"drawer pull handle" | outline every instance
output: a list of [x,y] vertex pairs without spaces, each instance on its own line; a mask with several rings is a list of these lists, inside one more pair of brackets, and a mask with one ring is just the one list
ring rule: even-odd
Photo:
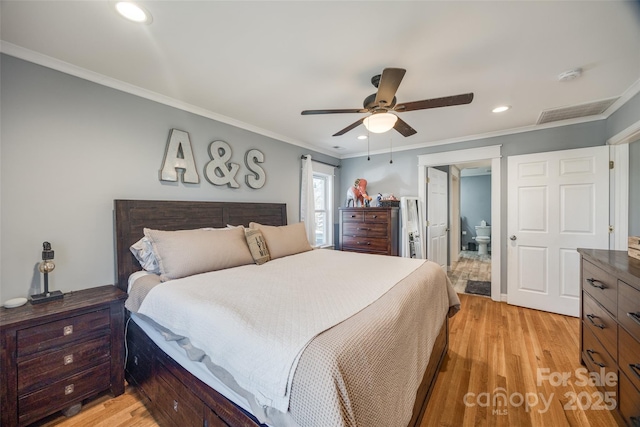
[[[590,285],[594,287],[603,290],[607,288],[598,280],[593,278],[589,278],[591,279],[586,279],[586,280]],[[597,284],[595,283],[599,283],[599,285]]]
[[629,367],[634,374],[639,380],[640,378],[640,364],[629,364]]
[[596,365],[603,368],[606,366],[604,363],[598,362],[594,360],[593,355],[594,353],[597,354],[597,352],[593,350],[589,349],[587,349],[586,352],[592,362]]
[[368,246],[372,244],[369,242],[359,242],[358,240],[357,244],[360,245],[366,245]]
[[591,314],[588,315],[585,316],[589,319],[589,320],[593,326],[598,327],[596,328],[604,329],[606,325],[602,324],[595,323],[593,319],[596,318],[598,318],[599,317]]
[[627,315],[630,318],[638,324],[640,325],[640,316],[638,313],[632,312],[628,312]]
[[365,231],[369,231],[372,229],[368,228],[362,228],[358,227],[357,230],[361,231],[359,230]]
[[67,395],[72,394],[74,391],[74,384],[70,384],[70,385],[65,386],[64,392],[66,396]]
[[68,325],[63,328],[63,335],[66,336],[71,335],[73,332],[73,325]]
[[375,220],[378,216],[376,215],[372,215],[372,216]]
[[178,412],[178,401],[174,400],[173,403],[173,408],[175,412]]
[[351,215],[351,218],[355,218],[357,216],[355,215]]
[[630,417],[631,425],[634,427],[640,427],[640,417],[634,417],[632,416]]
[[134,365],[138,366],[138,357],[136,354],[133,359]]
[[64,365],[68,365],[72,363],[73,363],[74,359],[73,354],[70,354],[63,357],[63,361]]

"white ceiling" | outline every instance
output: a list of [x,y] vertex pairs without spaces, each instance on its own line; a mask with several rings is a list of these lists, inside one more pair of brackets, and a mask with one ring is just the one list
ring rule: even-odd
[[[399,113],[418,133],[406,139],[395,131],[371,137],[371,151],[396,149],[437,144],[532,128],[543,110],[623,96],[622,100],[605,112],[605,116],[638,91],[640,75],[640,7],[637,2],[605,1],[319,1],[150,1],[140,2],[154,17],[151,25],[133,24],[114,13],[112,1],[49,1],[1,1],[0,32],[3,52],[58,69],[286,141],[344,158],[366,151],[366,143],[355,138],[365,132],[363,125],[339,138],[331,135],[364,116],[360,114],[300,116],[303,109],[360,108],[365,97],[376,92],[369,79],[387,66],[408,69],[397,93],[398,103],[472,92],[476,95],[471,105]],[[581,79],[559,83],[557,75],[578,66],[585,70]],[[504,114],[490,113],[500,103],[514,106]]]

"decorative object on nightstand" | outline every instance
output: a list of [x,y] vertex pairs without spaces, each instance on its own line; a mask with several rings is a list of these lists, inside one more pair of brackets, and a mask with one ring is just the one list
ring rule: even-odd
[[44,288],[44,292],[40,294],[35,294],[30,296],[30,300],[32,304],[37,304],[55,300],[62,299],[64,295],[61,291],[55,291],[49,292],[48,281],[48,274],[55,269],[55,264],[53,263],[54,253],[49,242],[43,242],[42,261],[39,265],[39,271],[43,274]]
[[10,309],[0,308],[0,338],[2,354],[0,361],[0,426],[11,427],[28,425],[58,411],[71,415],[78,412],[83,401],[109,389],[114,396],[124,393],[124,304],[127,294],[114,286],[102,286],[69,293],[64,298],[45,304],[30,304]]

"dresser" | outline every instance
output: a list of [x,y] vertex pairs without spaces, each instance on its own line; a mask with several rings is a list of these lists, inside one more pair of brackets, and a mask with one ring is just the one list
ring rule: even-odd
[[339,208],[340,225],[339,229],[340,249],[344,251],[362,252],[367,253],[397,256],[399,252],[399,207],[382,207],[378,208],[362,207],[353,208]]
[[616,251],[585,249],[577,249],[581,256],[582,302],[581,307],[581,360],[590,372],[603,373],[615,381],[602,381],[599,388],[603,392],[608,392],[617,400],[616,415],[621,426],[640,427],[640,260],[629,257],[627,251]]
[[63,299],[35,305],[27,304],[17,308],[0,308],[0,350],[1,354],[0,379],[1,390],[0,403],[1,418],[0,423],[3,427],[24,426],[56,412],[80,404],[86,399],[108,390],[115,396],[124,393],[124,302],[127,294],[113,286],[103,286],[65,294]]

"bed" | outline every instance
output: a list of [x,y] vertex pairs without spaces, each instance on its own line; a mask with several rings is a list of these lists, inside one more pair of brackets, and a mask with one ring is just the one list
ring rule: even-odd
[[[135,278],[128,303],[132,307],[127,325],[127,350],[126,377],[146,398],[146,404],[162,425],[247,426],[318,426],[419,425],[431,390],[448,347],[448,318],[460,306],[442,269],[416,260],[324,250],[315,250],[279,257],[261,265],[251,264],[162,281],[137,272],[142,269],[129,248],[144,235],[144,229],[168,231],[212,228],[216,230],[231,226],[261,225],[266,237],[287,229],[286,204],[264,203],[116,200],[114,205],[118,288],[130,291],[130,278]],[[226,276],[232,277],[238,294],[246,295],[258,287],[250,281],[257,270],[261,288],[272,286],[269,293],[261,293],[258,299],[269,307],[302,286],[300,273],[324,264],[332,264],[313,276],[322,276],[325,286],[309,284],[296,295],[301,305],[283,305],[294,309],[278,311],[287,314],[282,322],[287,332],[286,342],[291,342],[291,352],[275,358],[269,350],[271,341],[262,337],[283,327],[260,327],[261,322],[251,318],[258,315],[254,297],[241,321],[254,335],[248,339],[240,337],[235,325],[231,334],[222,326],[238,317],[236,311],[230,319],[216,318],[214,325],[203,326],[206,319],[187,324],[161,318],[164,313],[183,318],[180,299],[197,305],[206,280],[221,284]],[[336,316],[332,323],[322,324],[325,315],[312,314],[309,329],[300,316],[307,316],[315,301],[325,298],[332,309],[326,317]],[[346,264],[387,266],[374,276],[328,273],[346,270]],[[340,298],[350,303],[337,304],[332,295],[342,287],[341,280],[360,283],[352,298]],[[234,294],[221,285],[206,291],[219,301]],[[277,387],[272,387],[270,373],[272,366],[274,371],[292,371]],[[408,292],[419,292],[425,300],[438,299],[437,306],[424,308],[411,301],[419,299]],[[236,351],[230,361],[217,358],[217,346]],[[296,285],[280,291],[277,281],[284,276],[292,276]],[[234,365],[240,360],[254,369],[247,375]],[[139,283],[152,283],[137,303]],[[290,324],[300,325],[304,332],[289,333]],[[426,333],[401,335],[398,331],[422,331],[423,325]],[[393,384],[394,377],[408,376],[402,384]],[[207,306],[201,310],[190,304],[189,312],[206,311]],[[415,343],[416,349],[408,351],[409,346],[402,339]],[[204,340],[207,330],[215,339]],[[249,357],[240,357],[241,351],[248,351]],[[256,379],[255,390],[248,382]],[[284,386],[286,397],[278,395]],[[431,286],[420,285],[426,279]],[[318,294],[310,295],[318,287]]]

